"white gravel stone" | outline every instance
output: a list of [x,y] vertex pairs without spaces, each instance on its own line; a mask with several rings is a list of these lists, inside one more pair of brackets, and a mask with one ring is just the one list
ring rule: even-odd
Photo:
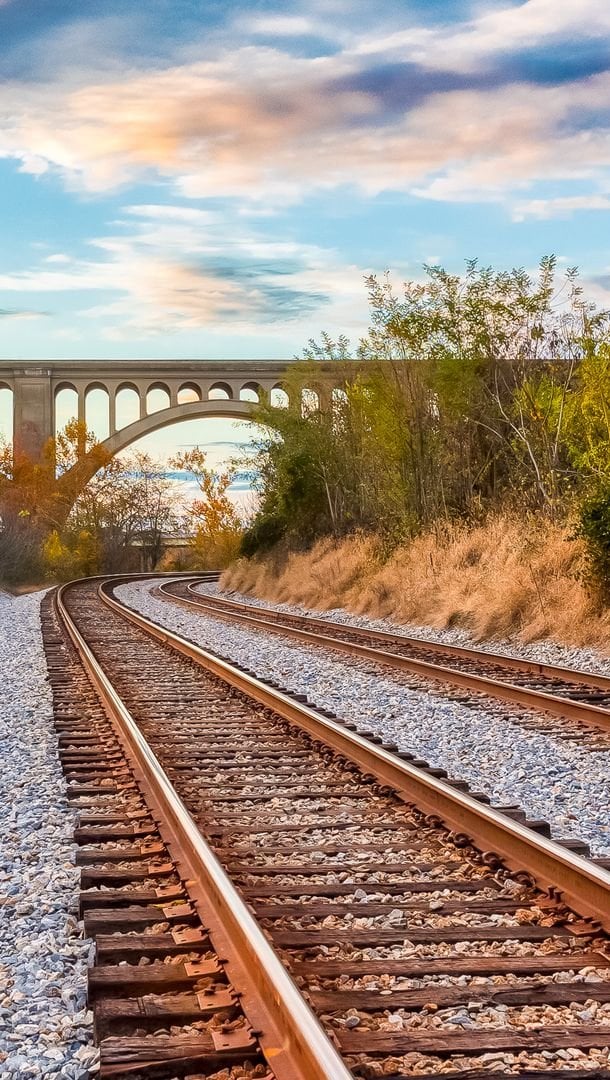
[[0,1080],[18,1077],[61,1077],[70,1080],[85,1080],[96,1071],[98,1052],[92,1045],[92,1017],[86,1006],[86,974],[91,943],[84,939],[77,918],[79,873],[73,861],[73,816],[66,799],[52,719],[52,704],[40,631],[40,593],[14,598],[0,592],[0,813],[3,821],[0,830]]
[[255,631],[182,608],[150,594],[154,584],[149,581],[120,586],[115,592],[124,602],[185,637],[256,672],[262,679],[275,680],[296,693],[306,694],[311,702],[397,743],[400,748],[425,758],[431,766],[444,768],[450,776],[468,781],[473,789],[485,791],[496,805],[520,804],[529,817],[547,819],[557,839],[577,836],[589,842],[595,855],[610,854],[610,751],[591,753],[580,743],[529,730],[485,707],[472,707],[447,700],[438,694],[412,689],[399,682],[393,675],[315,647],[307,647],[260,630]]

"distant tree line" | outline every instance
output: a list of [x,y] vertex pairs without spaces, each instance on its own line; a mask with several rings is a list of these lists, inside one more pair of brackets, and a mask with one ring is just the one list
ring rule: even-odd
[[[255,480],[260,496],[259,509],[242,539],[241,552],[249,556],[280,542],[303,546],[324,535],[363,530],[380,533],[390,547],[423,529],[459,519],[474,522],[500,509],[573,521],[575,531],[587,540],[592,574],[602,584],[610,579],[610,350],[608,315],[585,296],[575,268],[558,275],[555,257],[548,256],[533,277],[524,270],[496,271],[468,261],[464,275],[454,275],[439,267],[426,267],[424,282],[409,281],[398,294],[387,277],[367,279],[371,327],[354,351],[345,337],[310,342],[287,387],[292,407],[280,409],[263,402],[255,416],[264,429],[255,460]],[[344,386],[323,409],[301,404],[300,387],[313,385],[315,361],[331,361]],[[362,361],[355,373],[352,356]]]

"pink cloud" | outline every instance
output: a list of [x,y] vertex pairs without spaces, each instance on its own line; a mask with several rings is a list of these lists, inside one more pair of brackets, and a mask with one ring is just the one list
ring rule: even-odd
[[[610,144],[606,129],[577,130],[581,112],[606,109],[610,94],[610,74],[553,87],[519,83],[486,90],[467,89],[433,93],[409,110],[385,116],[378,96],[350,89],[350,78],[361,71],[363,43],[354,42],[337,55],[312,58],[296,57],[278,48],[246,46],[213,59],[126,75],[77,87],[6,84],[0,96],[0,154],[20,159],[23,170],[38,174],[50,169],[59,171],[70,186],[101,192],[152,174],[169,179],[181,195],[189,198],[236,197],[246,204],[258,201],[269,209],[316,191],[351,185],[370,196],[389,189],[437,199],[504,199],[543,178],[601,180],[610,163]],[[486,15],[449,35],[442,56],[450,57],[452,41],[465,34],[475,50],[515,39],[521,34],[515,12],[521,12],[535,34],[542,34],[549,0],[528,0],[527,4]],[[434,32],[417,30],[366,45],[387,58],[401,48],[426,61]],[[570,3],[557,16],[554,24],[569,29],[575,13]],[[610,19],[601,14],[592,23],[601,30]]]

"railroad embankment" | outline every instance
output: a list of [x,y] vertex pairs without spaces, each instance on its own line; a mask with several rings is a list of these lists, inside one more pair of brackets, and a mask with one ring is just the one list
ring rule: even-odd
[[220,586],[275,602],[326,610],[338,607],[375,618],[386,618],[398,623],[427,625],[437,629],[462,628],[475,640],[495,639],[523,641],[553,640],[565,645],[590,646],[610,652],[610,608],[604,612],[586,584],[586,562],[583,544],[573,537],[568,527],[503,515],[471,528],[455,526],[422,534],[387,555],[380,539],[357,535],[338,541],[324,539],[305,552],[274,551],[265,556],[236,561],[223,575]]

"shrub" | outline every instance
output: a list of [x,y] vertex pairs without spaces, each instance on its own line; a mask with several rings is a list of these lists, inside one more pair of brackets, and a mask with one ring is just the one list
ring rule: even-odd
[[581,504],[577,533],[585,541],[589,583],[594,586],[601,599],[606,602],[610,599],[610,488],[605,487],[587,497]]

